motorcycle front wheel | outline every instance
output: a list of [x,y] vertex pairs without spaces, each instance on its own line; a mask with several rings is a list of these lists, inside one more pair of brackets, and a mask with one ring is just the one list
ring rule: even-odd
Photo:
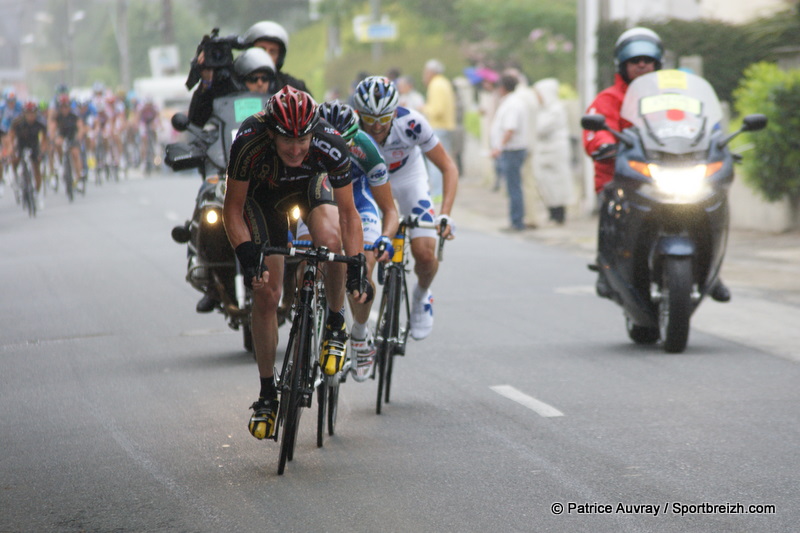
[[630,339],[637,344],[653,344],[659,341],[660,335],[659,328],[641,326],[634,323],[631,319],[626,317],[626,329]]
[[692,263],[690,258],[682,257],[666,257],[663,264],[662,283],[662,296],[659,306],[659,328],[665,351],[669,353],[680,353],[684,351],[687,345],[692,307],[691,296],[693,278]]

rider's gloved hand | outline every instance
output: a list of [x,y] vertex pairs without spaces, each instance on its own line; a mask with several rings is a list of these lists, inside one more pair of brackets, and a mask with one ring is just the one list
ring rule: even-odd
[[451,218],[451,216],[446,214],[439,214],[435,219],[435,223],[437,227],[440,234],[445,234],[449,227],[449,236],[455,236],[455,225]]
[[356,256],[359,260],[358,264],[348,263],[347,267],[346,288],[348,292],[352,293],[357,292],[360,294],[364,293],[368,296],[366,302],[371,301],[374,296],[374,290],[368,281],[366,275],[366,259],[363,253],[360,253]]
[[378,259],[383,255],[383,251],[387,252],[390,260],[394,255],[394,250],[392,244],[391,238],[381,235],[373,244],[373,249],[376,251]]
[[245,241],[236,247],[235,252],[242,268],[244,280],[246,287],[252,289],[252,279],[258,276],[258,269],[259,251],[257,246],[251,241]]
[[611,143],[607,143],[600,146],[596,151],[591,154],[592,160],[600,160],[612,158],[616,156],[616,144]]

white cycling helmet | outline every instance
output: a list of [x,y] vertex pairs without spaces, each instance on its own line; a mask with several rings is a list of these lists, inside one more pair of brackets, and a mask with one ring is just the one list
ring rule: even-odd
[[360,112],[366,114],[376,116],[386,115],[393,112],[397,108],[399,99],[399,94],[395,85],[391,80],[383,76],[370,76],[361,81],[356,87],[353,98],[354,107]]
[[252,25],[244,34],[242,38],[244,42],[247,46],[253,46],[256,41],[261,40],[269,40],[277,43],[282,47],[276,65],[278,71],[282,68],[289,45],[289,37],[287,32],[282,25],[272,21],[261,21]]
[[275,74],[275,65],[270,55],[262,49],[257,47],[253,47],[246,50],[235,59],[234,64],[234,69],[238,77],[243,79],[252,73],[258,71],[268,71],[273,78]]
[[625,62],[636,57],[649,57],[655,59],[655,69],[658,70],[662,67],[662,61],[664,50],[662,42],[659,36],[653,31],[647,28],[641,27],[635,27],[622,33],[615,43],[614,55],[615,63],[617,70],[623,78],[627,80],[627,73],[625,69]]

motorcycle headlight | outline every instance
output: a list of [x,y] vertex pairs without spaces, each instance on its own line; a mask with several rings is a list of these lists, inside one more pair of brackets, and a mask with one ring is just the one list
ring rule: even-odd
[[719,169],[714,165],[701,164],[688,166],[667,166],[631,161],[631,167],[638,172],[653,179],[653,183],[643,186],[641,192],[665,201],[682,202],[690,202],[699,200],[711,192],[711,187],[707,177]]
[[212,225],[216,224],[220,220],[220,216],[218,210],[214,209],[208,209],[205,214],[205,220],[208,224]]
[[291,215],[292,220],[296,221],[300,218],[301,214],[301,212],[299,206],[294,206],[291,211],[290,215]]

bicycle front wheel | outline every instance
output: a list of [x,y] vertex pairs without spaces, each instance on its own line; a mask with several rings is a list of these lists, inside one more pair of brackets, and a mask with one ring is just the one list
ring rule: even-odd
[[387,371],[390,365],[393,351],[393,333],[396,329],[397,313],[397,296],[399,284],[399,274],[394,268],[387,269],[383,293],[379,310],[377,331],[380,337],[376,358],[378,381],[378,386],[376,402],[376,414],[381,414],[384,392],[387,387]]
[[308,323],[304,314],[300,313],[294,319],[301,321],[296,328],[292,329],[293,333],[289,340],[289,349],[284,357],[291,357],[291,364],[288,368],[288,376],[283,380],[285,384],[281,389],[281,401],[283,404],[285,398],[285,415],[278,471],[279,476],[284,473],[286,462],[293,460],[295,445],[301,416],[303,375],[305,371],[305,362],[304,358],[307,347]]

